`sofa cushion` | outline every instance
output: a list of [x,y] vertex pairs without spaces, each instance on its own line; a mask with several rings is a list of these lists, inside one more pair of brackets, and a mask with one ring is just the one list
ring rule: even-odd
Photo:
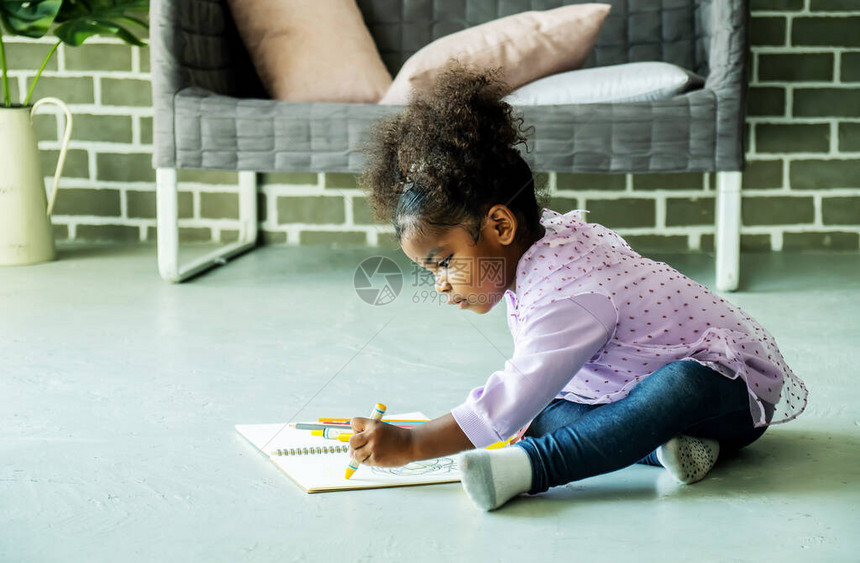
[[570,71],[539,79],[519,88],[506,97],[505,101],[514,105],[552,105],[652,101],[664,99],[704,86],[704,79],[692,72],[675,65],[663,62],[640,62]]
[[501,18],[442,37],[426,45],[407,60],[396,76],[393,83],[379,103],[384,104],[405,104],[412,90],[426,91],[430,89],[438,76],[454,58],[466,66],[482,69],[500,67],[503,78],[512,90],[541,77],[581,67],[594,45],[598,33],[611,5],[593,3],[572,5],[544,11],[528,11]]
[[240,34],[264,86],[273,99],[297,102],[327,102],[376,103],[392,83],[392,79],[382,60],[354,0],[229,0],[229,5]]
[[[245,99],[219,95],[202,88],[186,88],[175,94],[175,146],[155,153],[156,166],[177,168],[276,171],[361,172],[367,161],[360,143],[377,122],[402,110],[398,105],[298,103],[258,99]],[[718,101],[713,90],[705,88],[669,99],[635,104],[619,104],[524,106],[520,109],[526,125],[535,129],[529,134],[531,151],[524,155],[535,170],[584,173],[658,172],[697,172],[737,166],[734,155],[723,156],[717,151],[718,139],[715,123]]]

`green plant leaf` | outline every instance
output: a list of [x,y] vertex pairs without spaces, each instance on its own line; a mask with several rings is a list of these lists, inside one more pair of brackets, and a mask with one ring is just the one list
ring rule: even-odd
[[149,26],[147,22],[138,18],[130,16],[124,16],[115,18],[119,21],[124,21],[131,24],[135,25],[148,30]]
[[55,31],[56,36],[65,43],[72,46],[79,46],[87,39],[95,35],[114,35],[130,45],[144,46],[145,44],[125,28],[107,19],[88,17],[90,18],[79,18],[70,20],[58,26]]
[[131,45],[141,46],[146,45],[122,24],[129,24],[148,29],[148,24],[142,20],[134,17],[128,12],[147,12],[150,0],[65,0],[55,22],[59,24],[55,31],[56,36],[65,43],[72,46],[78,46],[94,35],[103,35],[114,36]]
[[57,22],[61,23],[68,20],[92,16],[103,18],[113,18],[127,16],[129,12],[147,12],[149,7],[149,0],[64,0],[60,12],[57,17]]
[[0,0],[0,20],[8,31],[13,34],[34,38],[38,38],[45,35],[57,16],[63,4],[63,0]]

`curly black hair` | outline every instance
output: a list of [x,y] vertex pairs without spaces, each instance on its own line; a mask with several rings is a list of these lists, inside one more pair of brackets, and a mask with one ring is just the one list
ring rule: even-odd
[[512,107],[501,99],[511,90],[500,78],[499,70],[477,71],[455,63],[447,69],[427,94],[414,93],[404,111],[378,122],[363,149],[368,163],[360,178],[360,186],[368,192],[368,197],[377,219],[394,225],[397,239],[430,232],[440,232],[452,226],[462,226],[478,242],[484,217],[492,206],[503,203],[515,214],[518,224],[516,239],[521,242],[533,240],[540,229],[540,208],[533,173],[516,146],[527,143],[522,117],[514,115]]

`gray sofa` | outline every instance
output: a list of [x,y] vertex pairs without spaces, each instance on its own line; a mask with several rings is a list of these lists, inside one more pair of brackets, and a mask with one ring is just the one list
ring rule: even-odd
[[[256,243],[255,172],[285,171],[360,172],[363,160],[358,146],[375,120],[400,108],[370,104],[294,103],[266,99],[223,0],[153,0],[151,6],[151,47],[153,102],[155,110],[153,163],[158,177],[159,264],[163,278],[179,282],[252,247]],[[586,173],[717,172],[717,289],[734,290],[738,281],[740,182],[744,159],[743,134],[746,75],[748,10],[746,0],[603,0],[613,5],[586,67],[655,60],[673,63],[706,77],[705,87],[664,101],[626,103],[521,107],[526,123],[534,127],[530,157],[536,170]],[[438,37],[517,12],[581,2],[556,0],[357,0],[365,20],[392,75],[412,53]],[[241,241],[184,268],[176,261],[176,169],[188,168],[240,170]]]

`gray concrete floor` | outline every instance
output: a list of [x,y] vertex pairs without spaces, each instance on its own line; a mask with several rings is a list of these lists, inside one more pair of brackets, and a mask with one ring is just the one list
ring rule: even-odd
[[[422,411],[433,417],[446,412],[503,362],[512,347],[501,307],[483,317],[424,301],[429,287],[413,285],[408,263],[394,251],[386,252],[403,266],[407,283],[393,304],[374,307],[361,302],[352,288],[357,263],[378,251],[264,247],[188,284],[168,285],[157,276],[153,246],[73,246],[62,249],[58,262],[0,271],[0,561],[555,561],[857,561],[860,544],[860,397],[856,349],[860,340],[860,254],[760,254],[743,256],[744,288],[727,297],[761,321],[775,336],[789,363],[810,387],[809,409],[797,421],[770,429],[760,441],[733,458],[722,460],[706,480],[688,487],[675,487],[660,469],[638,466],[555,489],[538,497],[517,499],[501,510],[487,515],[473,508],[458,484],[307,495],[233,431],[234,423],[267,423],[329,415],[363,415],[376,400],[388,403],[391,412]],[[704,284],[713,282],[712,258],[703,254],[660,257]]]

